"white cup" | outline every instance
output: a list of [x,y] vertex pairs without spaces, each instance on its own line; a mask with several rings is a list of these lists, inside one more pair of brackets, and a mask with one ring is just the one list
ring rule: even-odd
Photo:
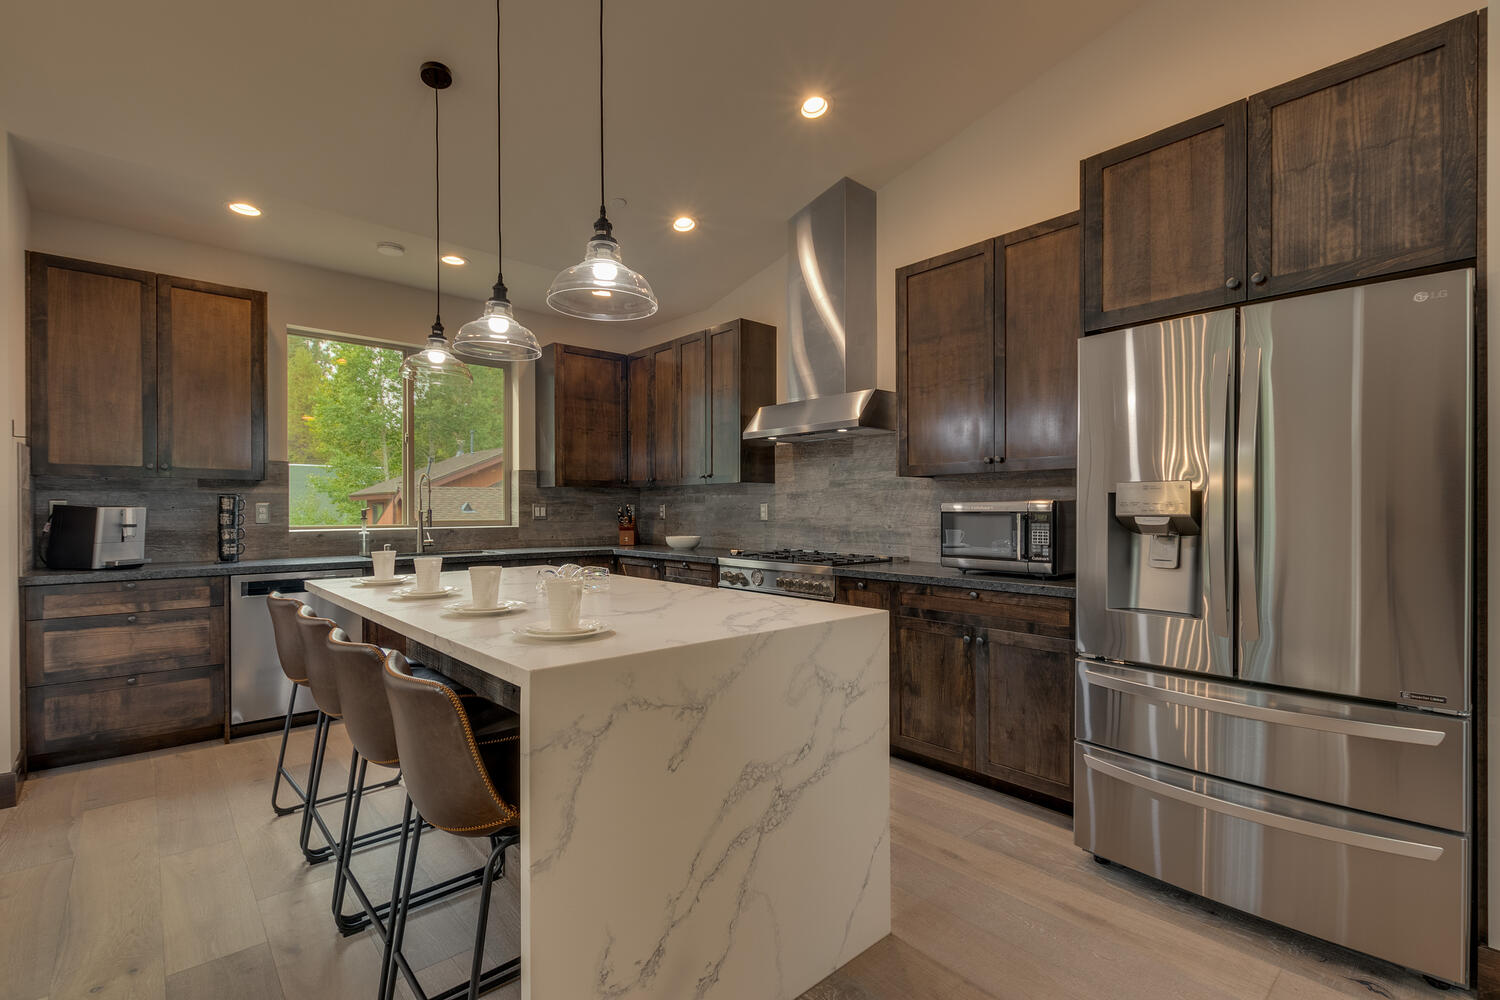
[[501,566],[474,566],[469,569],[471,600],[472,606],[476,609],[492,609],[498,606],[502,570]]
[[374,577],[383,580],[387,580],[394,576],[394,572],[396,553],[394,549],[388,546],[384,549],[375,551],[371,553]]
[[419,556],[414,559],[414,563],[416,579],[416,589],[422,593],[433,593],[439,589],[442,560],[442,556]]
[[965,533],[962,529],[945,529],[943,533],[944,535],[944,543],[948,545],[964,545]]
[[579,626],[582,597],[584,590],[583,580],[577,578],[552,577],[544,580],[549,612],[551,629],[558,632],[578,630]]

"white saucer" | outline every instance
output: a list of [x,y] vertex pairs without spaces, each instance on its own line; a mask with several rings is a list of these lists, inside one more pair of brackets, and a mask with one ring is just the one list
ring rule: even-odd
[[555,631],[547,624],[540,623],[524,626],[515,630],[515,634],[533,638],[551,640],[563,640],[578,639],[603,634],[613,630],[606,623],[598,620],[583,620],[577,629],[561,631]]
[[392,599],[401,600],[423,600],[439,598],[449,596],[458,592],[460,588],[454,585],[447,585],[435,591],[425,592],[418,591],[413,588],[404,588],[396,590],[392,595]]
[[366,577],[359,578],[353,585],[363,587],[386,587],[404,583],[412,579],[411,575],[398,575],[388,578]]
[[496,607],[486,608],[477,608],[473,606],[472,601],[461,601],[445,604],[444,610],[461,616],[484,617],[505,614],[527,607],[525,602],[514,600],[500,601]]

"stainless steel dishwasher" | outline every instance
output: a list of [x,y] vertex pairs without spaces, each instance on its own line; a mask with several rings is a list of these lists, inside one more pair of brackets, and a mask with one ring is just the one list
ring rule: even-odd
[[[235,576],[230,578],[229,596],[231,725],[237,725],[281,717],[286,710],[289,685],[280,666],[265,597],[273,591],[296,597],[308,604],[320,615],[335,621],[354,639],[362,639],[362,620],[358,615],[335,606],[306,592],[305,581],[316,579],[359,577],[363,570],[351,569]],[[317,708],[305,687],[299,690],[294,712],[309,712]]]

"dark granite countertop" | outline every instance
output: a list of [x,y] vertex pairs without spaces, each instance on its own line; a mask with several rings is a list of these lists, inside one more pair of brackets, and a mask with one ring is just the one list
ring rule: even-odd
[[[201,577],[254,575],[368,568],[371,560],[358,554],[249,560],[232,563],[149,563],[144,566],[111,570],[85,571],[35,569],[20,577],[21,586],[32,586]],[[894,581],[1069,598],[1075,596],[1073,579],[1056,580],[989,574],[970,574],[934,563],[898,561],[837,568],[836,574],[843,577]],[[675,560],[711,564],[731,554],[727,549],[702,548],[678,551],[663,545],[620,546],[605,544],[592,546],[547,546],[432,553],[457,562],[472,564],[519,559],[548,560],[558,558],[613,555],[658,560]],[[411,562],[411,553],[398,556],[398,564]]]

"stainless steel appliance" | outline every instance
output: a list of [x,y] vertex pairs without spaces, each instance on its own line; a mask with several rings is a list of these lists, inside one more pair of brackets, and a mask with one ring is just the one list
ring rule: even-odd
[[[236,725],[279,717],[286,711],[289,685],[279,663],[266,598],[273,590],[308,603],[320,616],[333,620],[354,639],[362,639],[362,618],[306,592],[305,580],[361,576],[361,569],[348,569],[285,574],[262,574],[231,577],[229,582],[230,674],[231,724]],[[314,711],[316,706],[305,687],[298,691],[294,712]]]
[[1047,577],[1070,576],[1074,571],[1074,554],[1072,541],[1074,504],[1070,501],[1032,500],[953,503],[942,503],[940,510],[940,561],[942,565],[973,571],[1003,572]]
[[836,599],[835,572],[837,567],[893,561],[889,557],[838,553],[801,549],[781,549],[761,551],[734,549],[730,557],[719,558],[719,587],[827,601]]
[[1470,679],[1474,275],[1460,270],[1268,302],[1088,337],[1080,345],[1075,796],[1075,842],[1086,850],[1240,909],[1465,986],[1469,977],[1472,846]]
[[139,566],[149,561],[144,554],[147,508],[140,507],[58,504],[51,511],[43,531],[43,562],[51,569],[100,569]]

